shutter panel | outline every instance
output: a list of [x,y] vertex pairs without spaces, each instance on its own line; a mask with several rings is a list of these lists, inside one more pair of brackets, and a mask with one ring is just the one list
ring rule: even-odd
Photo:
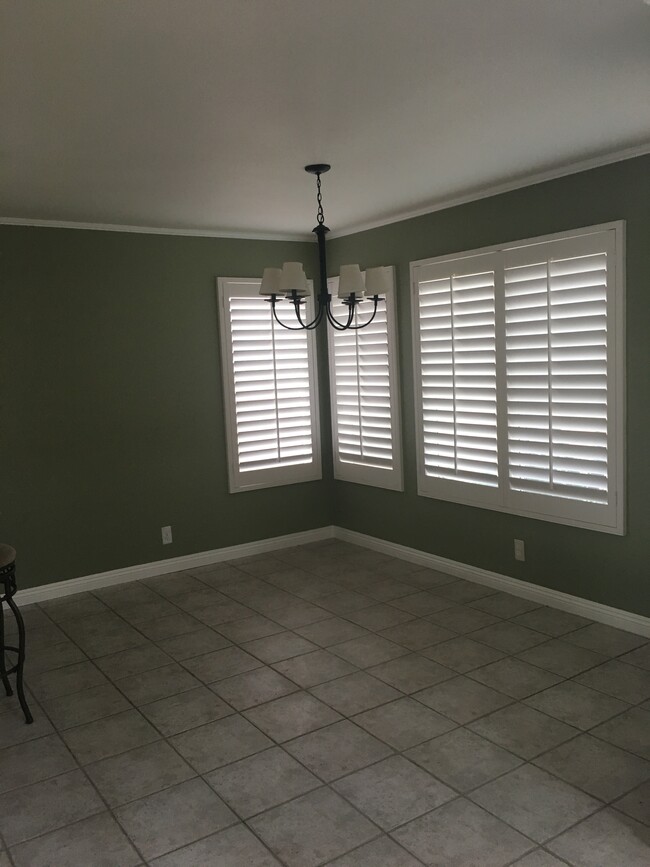
[[[394,320],[394,297],[391,291],[380,305],[372,322],[362,329],[341,331],[329,328],[330,378],[336,478],[397,489],[401,489],[400,435],[398,421]],[[332,296],[332,312],[339,322],[347,320],[348,308],[336,296],[338,280],[332,279],[329,286]],[[357,307],[353,324],[367,322],[372,314],[373,302],[365,299]]]
[[[257,487],[303,480],[301,474],[311,479],[319,457],[316,443],[313,362],[313,336],[311,332],[284,329],[272,318],[271,304],[258,294],[259,281],[220,280],[223,297],[223,326],[222,331],[226,400],[229,411],[229,435],[231,456],[231,484],[234,489]],[[278,314],[287,318],[287,310]]]
[[499,482],[497,431],[497,388],[494,257],[477,256],[466,260],[449,261],[417,268],[415,277],[419,318],[419,362],[416,366],[422,410],[421,459],[425,476],[497,489]]
[[577,239],[573,245],[566,241],[550,242],[505,254],[505,314],[509,483],[512,490],[604,505],[608,504],[608,320],[607,299],[608,277],[607,232]]

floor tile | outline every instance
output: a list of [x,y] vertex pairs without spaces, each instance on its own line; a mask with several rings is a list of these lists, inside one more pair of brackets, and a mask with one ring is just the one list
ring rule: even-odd
[[354,716],[353,721],[397,750],[403,750],[443,733],[455,727],[454,723],[410,698],[404,698]]
[[402,697],[402,693],[385,683],[373,677],[368,673],[360,671],[314,687],[309,691],[315,696],[342,714],[349,716]]
[[154,620],[163,617],[178,613],[178,608],[165,599],[159,597],[148,601],[134,605],[122,608],[119,611],[120,616],[129,623],[137,627],[138,624]]
[[76,762],[58,735],[50,735],[45,737],[23,743],[0,750],[0,794],[62,774],[77,767]]
[[305,626],[297,627],[295,631],[305,638],[322,647],[327,647],[367,635],[367,631],[349,621],[336,617],[327,618]]
[[355,771],[392,754],[391,749],[348,720],[344,720],[303,736],[285,744],[283,748],[324,781],[328,782]]
[[405,693],[412,693],[451,678],[455,673],[449,669],[422,655],[413,653],[381,664],[368,669],[368,673]]
[[277,742],[283,742],[330,724],[339,720],[340,715],[311,695],[301,691],[274,700],[246,711],[245,716],[259,728],[271,737]]
[[548,847],[561,858],[566,859],[575,867],[612,867],[612,865],[625,865],[625,867],[646,867],[650,861],[650,829],[613,810],[604,810],[586,820],[549,843]]
[[451,802],[413,821],[393,832],[394,838],[402,845],[425,863],[435,867],[502,867],[531,848],[531,842],[516,831],[478,806],[462,798]]
[[158,701],[140,707],[141,713],[166,737],[170,736],[224,717],[233,713],[232,708],[224,702],[211,690],[202,686],[195,689],[162,699]]
[[650,826],[650,781],[646,782],[618,800],[612,806],[633,818]]
[[185,667],[200,680],[207,683],[227,678],[259,667],[263,664],[257,659],[238,647],[232,647],[199,656],[185,661]]
[[135,867],[141,863],[140,857],[133,848],[117,823],[108,813],[101,813],[19,845],[12,850],[12,856],[17,867],[52,867],[54,853],[56,867],[81,867],[86,864],[95,867]]
[[571,677],[601,664],[606,661],[605,657],[590,650],[572,645],[563,640],[555,639],[531,648],[517,654],[520,659],[563,677]]
[[[366,593],[374,599],[383,602],[390,601],[408,595],[412,595],[416,587],[409,583],[390,578],[369,585]],[[405,576],[407,580],[409,576]]]
[[86,661],[86,655],[73,642],[68,640],[52,645],[34,649],[28,639],[27,649],[28,648],[25,666],[25,678],[29,679],[32,675],[50,671],[80,662]]
[[470,672],[469,677],[513,698],[521,699],[554,685],[560,680],[558,676],[514,658],[506,658],[477,669]]
[[159,741],[101,761],[87,766],[86,771],[93,782],[110,807],[115,807],[154,793],[194,777],[195,773],[183,759],[164,741]]
[[243,710],[272,700],[297,691],[298,687],[282,675],[268,667],[264,666],[211,684],[210,689],[238,710]]
[[304,600],[292,597],[290,602],[281,605],[259,606],[259,610],[268,617],[288,629],[296,629],[330,617],[332,612]]
[[538,849],[513,863],[511,867],[566,867],[566,862],[559,860],[555,857],[542,849]]
[[67,620],[83,618],[108,611],[107,607],[100,600],[90,593],[78,593],[66,597],[40,603],[40,607],[52,621],[59,624]]
[[534,760],[535,765],[542,768],[604,802],[610,802],[644,782],[650,779],[650,763],[597,738],[585,734],[546,753]]
[[372,634],[338,644],[329,648],[330,652],[334,653],[362,669],[404,655],[409,651],[402,647],[377,635]]
[[387,836],[384,836],[365,844],[349,853],[329,862],[328,867],[421,867],[421,862],[413,857]]
[[119,808],[115,812],[117,819],[140,852],[149,860],[221,829],[236,821],[236,817],[207,784],[203,780],[194,779],[157,793]]
[[267,618],[256,614],[250,617],[228,623],[220,624],[218,631],[229,640],[238,643],[249,641],[269,636],[283,631],[282,626]]
[[368,630],[377,631],[408,622],[414,619],[414,614],[401,610],[392,605],[382,604],[377,604],[357,611],[351,612],[347,615],[348,619],[360,626]]
[[327,789],[319,789],[281,806],[275,808],[250,821],[252,828],[269,848],[289,867],[314,867],[370,840],[377,835],[377,828],[340,797]]
[[646,643],[649,639],[604,624],[594,623],[568,635],[565,639],[572,644],[609,656],[617,656],[630,651]]
[[514,617],[513,622],[536,630],[550,636],[557,637],[591,624],[590,620],[581,616],[553,608],[544,606]]
[[91,661],[85,661],[36,675],[26,680],[30,689],[38,699],[48,699],[70,695],[95,686],[108,683],[107,679]]
[[521,759],[464,728],[459,728],[411,749],[405,756],[432,773],[436,777],[459,791],[467,792],[513,769],[521,764]]
[[472,638],[509,654],[519,653],[524,650],[546,641],[548,637],[536,631],[509,621],[502,621],[472,633]]
[[499,622],[499,618],[477,609],[462,605],[458,606],[454,605],[444,610],[430,614],[425,618],[432,622],[458,633],[468,633]]
[[231,642],[226,638],[209,627],[205,627],[187,634],[165,639],[159,642],[160,646],[169,656],[178,661],[186,659],[230,646]]
[[456,793],[423,770],[401,756],[393,756],[333,783],[332,787],[383,829],[390,830],[431,810],[456,797]]
[[574,678],[577,682],[632,704],[636,704],[650,698],[650,672],[613,659],[597,667],[581,674]]
[[207,775],[206,780],[224,800],[243,818],[248,818],[321,786],[321,781],[280,748],[275,747],[216,770]]
[[113,613],[92,616],[73,621],[66,622],[65,629],[68,634],[81,648],[86,654],[92,658],[103,656],[143,644],[146,640],[140,631],[135,629]]
[[218,630],[219,626],[223,624],[244,619],[255,615],[255,612],[250,608],[238,602],[234,601],[205,607],[200,612],[196,612],[196,618],[202,622]]
[[131,710],[64,731],[62,736],[68,747],[82,765],[124,752],[130,749],[158,740],[161,736],[137,710]]
[[619,661],[646,669],[646,670],[650,670],[650,642],[638,648],[619,657]]
[[529,765],[524,765],[474,791],[471,796],[472,800],[484,807],[516,829],[538,842],[543,843],[600,808],[600,802],[542,770]]
[[626,703],[605,694],[580,685],[574,681],[565,681],[526,699],[525,703],[557,719],[581,729],[586,730],[622,712],[630,706]]
[[0,796],[0,832],[10,847],[36,836],[59,828],[105,810],[105,806],[81,770],[77,770],[4,794]]
[[[429,648],[433,645],[437,645],[441,642],[446,642],[450,639],[454,639],[457,634],[425,619],[414,620],[385,629],[380,632],[381,636],[414,651]],[[430,654],[425,654],[432,658]]]
[[650,712],[638,708],[634,708],[604,723],[592,730],[592,734],[650,761]]
[[471,602],[471,606],[501,618],[515,618],[519,615],[532,611],[539,608],[539,603],[503,592],[497,592],[490,596]]
[[578,730],[520,703],[515,703],[471,723],[469,728],[484,737],[525,759],[530,759],[574,737]]
[[319,650],[274,663],[273,668],[296,683],[305,688],[355,672],[356,667],[344,660],[324,650]]
[[161,641],[173,637],[188,634],[197,629],[201,628],[201,623],[188,613],[179,612],[174,614],[139,623],[137,628],[141,632],[148,638],[154,641]]
[[171,658],[152,642],[148,642],[139,646],[96,659],[95,664],[113,681],[164,666],[171,663]]
[[459,673],[465,673],[505,657],[503,652],[475,641],[466,636],[459,636],[427,648],[420,652],[425,656]]
[[[35,739],[51,734],[54,730],[48,719],[40,712],[35,713],[33,724],[26,725],[24,716],[16,698],[12,701],[6,698],[6,704],[0,704],[0,707],[6,708],[0,714],[0,749]],[[32,696],[27,695],[27,699],[29,703]],[[0,697],[4,698],[4,693],[0,693]]]
[[130,709],[131,705],[118,689],[109,683],[75,693],[73,699],[68,695],[42,701],[42,707],[55,725],[60,730],[68,728],[108,716],[115,713]]
[[417,617],[423,617],[453,607],[454,601],[442,597],[433,592],[423,590],[410,595],[398,598],[392,601],[391,605],[396,608]]
[[179,693],[186,692],[199,686],[199,682],[187,670],[176,664],[166,666],[121,679],[119,683],[119,688],[135,706],[140,706]]
[[373,605],[376,601],[368,596],[349,590],[345,590],[319,599],[319,606],[332,613],[342,615]]
[[452,583],[444,584],[435,590],[439,595],[456,603],[470,603],[485,597],[494,595],[498,592],[492,588],[462,579],[460,579]]
[[286,659],[318,649],[317,646],[293,632],[284,632],[258,639],[244,644],[242,649],[268,664]]
[[510,698],[466,677],[455,677],[415,694],[413,697],[424,704],[463,725],[505,706],[513,702]]
[[151,867],[281,867],[280,863],[258,839],[242,824],[238,824],[149,862]]
[[200,773],[205,773],[258,752],[272,746],[272,742],[260,731],[239,715],[233,715],[184,732],[170,738],[170,742],[179,753]]

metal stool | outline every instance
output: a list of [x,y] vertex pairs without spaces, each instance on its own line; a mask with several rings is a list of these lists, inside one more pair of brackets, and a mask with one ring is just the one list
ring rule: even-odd
[[[20,704],[25,716],[26,724],[32,724],[33,718],[24,695],[23,682],[23,672],[25,656],[25,630],[22,616],[13,598],[17,588],[16,584],[15,567],[16,552],[11,546],[0,543],[0,677],[5,688],[7,696],[11,696],[13,692],[9,680],[8,675],[16,673],[16,689]],[[18,627],[18,646],[6,645],[4,633],[4,603],[6,603],[13,613]],[[6,669],[5,652],[10,651],[17,654],[17,663],[10,668]]]

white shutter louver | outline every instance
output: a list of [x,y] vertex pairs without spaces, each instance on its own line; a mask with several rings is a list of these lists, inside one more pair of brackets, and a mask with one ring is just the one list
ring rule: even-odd
[[[376,315],[370,324],[358,330],[339,331],[329,328],[330,381],[335,469],[335,478],[394,489],[402,490],[400,437],[397,384],[394,289],[390,289],[384,302],[380,302]],[[346,321],[349,308],[336,298],[337,280],[328,281],[332,297],[332,312],[339,322]],[[372,314],[373,302],[365,299],[356,309],[353,325],[367,322]]]
[[224,374],[227,380],[226,399],[227,404],[232,488],[238,490],[277,484],[287,484],[320,476],[315,410],[313,334],[302,330],[289,331],[273,320],[270,303],[258,294],[259,281],[219,280],[222,301],[222,331]]

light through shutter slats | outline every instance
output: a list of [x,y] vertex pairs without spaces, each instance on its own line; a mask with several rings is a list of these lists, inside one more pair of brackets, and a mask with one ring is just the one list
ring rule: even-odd
[[418,289],[420,357],[420,385],[422,405],[422,432],[424,472],[427,476],[491,487],[498,487],[496,348],[495,311],[495,282],[493,270],[479,270],[475,273],[452,274],[436,279],[421,279]]
[[554,257],[552,244],[530,249],[529,262],[505,267],[506,387],[509,483],[512,490],[606,505],[609,498],[608,473],[608,336],[607,303],[608,265],[606,251],[558,258]]
[[308,357],[307,332],[283,330],[272,318],[270,305],[263,297],[252,295],[243,297],[229,297],[228,304],[230,322],[237,451],[240,472],[311,463],[313,455],[311,409],[311,394]]

